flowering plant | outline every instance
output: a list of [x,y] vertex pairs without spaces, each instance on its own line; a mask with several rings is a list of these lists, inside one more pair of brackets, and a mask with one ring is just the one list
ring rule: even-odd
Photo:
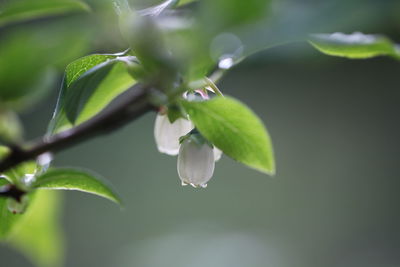
[[[262,120],[245,104],[231,96],[223,95],[216,84],[232,68],[257,51],[293,40],[292,31],[285,28],[279,28],[281,24],[277,18],[284,17],[278,8],[271,8],[271,2],[263,0],[182,0],[166,0],[158,5],[142,9],[135,9],[125,0],[113,1],[119,23],[119,30],[125,41],[127,50],[119,53],[94,54],[80,57],[88,44],[81,40],[91,40],[89,33],[78,34],[80,26],[74,24],[75,34],[57,35],[72,26],[67,24],[59,29],[32,26],[21,38],[16,29],[37,20],[90,12],[90,5],[78,0],[22,0],[6,2],[0,5],[0,35],[5,35],[0,44],[0,160],[0,238],[6,240],[27,255],[39,266],[55,266],[61,259],[61,235],[56,217],[58,196],[53,190],[74,190],[95,194],[120,204],[121,199],[112,187],[95,173],[80,169],[56,167],[51,163],[55,154],[80,142],[117,129],[151,111],[156,111],[154,135],[159,152],[177,157],[177,169],[182,185],[205,188],[213,175],[216,162],[224,155],[255,170],[273,176],[275,172],[275,161],[271,138]],[[399,47],[385,36],[357,33],[311,34],[311,29],[301,37],[324,54],[356,59],[384,56],[400,59]],[[15,112],[37,102],[57,77],[57,70],[66,66],[57,104],[46,134],[38,142],[25,142],[22,135],[23,127]],[[271,32],[280,32],[275,37],[260,31],[256,36],[267,35],[258,42],[247,40],[247,33],[266,24]],[[45,30],[50,32],[52,42],[44,44],[41,38]],[[47,242],[53,251],[36,245],[41,242]]]

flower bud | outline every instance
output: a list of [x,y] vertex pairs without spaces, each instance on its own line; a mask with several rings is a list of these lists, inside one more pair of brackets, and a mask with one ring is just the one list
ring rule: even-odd
[[179,150],[179,138],[185,135],[190,132],[193,128],[193,124],[188,120],[181,118],[179,118],[172,123],[169,120],[167,115],[162,115],[158,114],[155,123],[154,134],[157,147],[160,152],[170,155],[177,155]]
[[183,185],[191,184],[194,187],[201,187],[205,188],[207,186],[207,182],[210,180],[213,174],[215,165],[214,154],[213,148],[207,143],[198,143],[189,137],[184,139],[180,146],[177,165],[178,173]]

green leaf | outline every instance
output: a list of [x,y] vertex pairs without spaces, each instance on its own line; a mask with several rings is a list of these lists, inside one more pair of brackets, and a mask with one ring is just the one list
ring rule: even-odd
[[47,190],[37,190],[34,194],[30,194],[31,201],[26,212],[20,216],[19,220],[15,224],[12,231],[9,236],[8,241],[14,248],[22,253],[36,265],[42,267],[52,267],[61,266],[63,259],[64,246],[63,241],[63,234],[60,225],[60,196],[59,192]]
[[8,155],[9,151],[9,148],[5,146],[0,146],[0,160],[4,158],[4,157]]
[[37,166],[36,162],[34,161],[29,161],[22,163],[15,167],[6,171],[4,174],[5,178],[14,184],[22,188],[26,187],[24,179],[26,174],[31,175],[35,174]]
[[20,214],[14,214],[9,211],[7,205],[7,198],[0,198],[0,240],[2,240],[6,239],[8,235],[13,228],[14,225],[22,215]]
[[29,1],[10,1],[10,3],[0,8],[0,27],[10,23],[19,22],[51,16],[64,14],[73,12],[82,11],[88,11],[89,7],[84,3],[80,1],[74,0],[60,0],[56,1],[52,0],[31,0]]
[[[11,183],[20,187],[23,188],[25,187],[25,183],[23,180],[24,177],[25,179],[25,175],[34,175],[37,169],[37,165],[35,161],[26,161],[13,168],[8,170],[3,173],[0,174],[4,178]],[[7,156],[10,152],[9,148],[4,146],[0,146],[0,160]]]
[[74,190],[94,194],[108,199],[116,203],[121,204],[121,200],[117,195],[105,181],[104,183],[104,179],[92,173],[86,171],[74,169],[63,169],[52,169],[37,178],[37,179],[33,185],[34,188],[48,189],[59,190]]
[[[35,161],[26,161],[11,169],[10,169],[3,173],[0,173],[3,177],[13,184],[20,185],[20,180],[27,174],[34,174],[36,171],[37,165]],[[10,149],[8,147],[4,146],[0,146],[0,161],[4,158],[10,153]]]
[[[59,225],[59,195],[57,192],[40,190],[28,195],[30,202],[26,211],[22,214],[14,214],[9,211],[6,198],[0,198],[0,240],[6,241],[19,251],[24,254],[34,263],[38,266],[47,267],[59,266],[62,260],[63,254],[63,240],[61,231]],[[0,179],[0,184],[3,184],[4,179]]]
[[98,65],[111,59],[115,59],[117,57],[116,55],[106,54],[93,54],[95,55],[91,55],[83,57],[74,61],[67,66],[65,72],[65,80],[64,82],[66,85],[68,87],[82,75],[97,65]]
[[328,55],[357,59],[369,58],[379,56],[389,56],[400,59],[400,51],[399,46],[395,44],[389,39],[380,35],[364,34],[357,32],[351,34],[336,33],[330,34],[315,34],[311,35],[309,42],[317,49],[321,52]]
[[[0,197],[0,241],[5,239],[13,228],[15,223],[22,216],[19,214],[15,214],[11,213],[8,209],[7,202],[8,199],[4,197]],[[9,183],[6,179],[2,178],[0,178],[0,187],[9,184]]]
[[135,84],[136,82],[129,73],[128,67],[124,60],[128,57],[119,57],[119,53],[114,55],[93,55],[82,58],[74,62],[67,66],[62,88],[58,102],[57,108],[49,129],[51,133],[59,132],[81,123],[89,119],[98,113],[109,104],[112,100]]
[[23,128],[18,116],[18,115],[10,110],[0,110],[0,142],[13,143],[21,141],[22,139]]
[[76,22],[69,20],[68,22],[64,19],[53,21],[44,25],[40,25],[33,23],[6,32],[1,36],[0,49],[0,84],[2,85],[0,91],[0,105],[3,107],[9,106],[13,108],[25,108],[39,99],[51,89],[58,75],[56,68],[63,67],[73,59],[81,56],[86,49],[90,40],[88,30],[84,28],[76,28]]
[[262,122],[247,106],[235,99],[228,97],[216,97],[208,101],[195,102],[183,101],[181,103],[198,130],[202,135],[228,156],[252,168],[268,174],[275,174],[275,164],[272,144],[268,133]]

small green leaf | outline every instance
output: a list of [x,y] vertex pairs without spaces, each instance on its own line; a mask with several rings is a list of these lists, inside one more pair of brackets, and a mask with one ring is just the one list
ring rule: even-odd
[[97,65],[98,65],[111,59],[115,59],[117,55],[105,54],[93,54],[95,55],[91,55],[83,57],[74,61],[67,66],[65,72],[65,81],[64,81],[67,87],[68,87],[82,75]]
[[[5,239],[13,228],[15,223],[21,216],[20,214],[15,214],[11,213],[8,209],[7,202],[8,199],[4,197],[0,197],[0,241]],[[9,183],[6,179],[2,178],[0,178],[0,187],[9,184]]]
[[63,169],[52,169],[37,178],[37,179],[33,185],[34,188],[48,189],[59,190],[74,190],[94,194],[106,198],[119,204],[121,204],[121,200],[113,190],[99,176],[89,172],[80,170],[72,169]]
[[22,163],[15,167],[4,172],[4,174],[5,178],[14,184],[21,188],[25,188],[26,187],[24,179],[27,175],[34,175],[36,171],[37,165],[35,161],[29,161]]
[[10,3],[1,8],[0,17],[0,27],[10,23],[19,22],[51,16],[64,14],[73,12],[82,11],[88,11],[89,7],[84,3],[80,1],[74,0],[60,0],[56,1],[52,0],[32,0],[28,1],[10,1]]
[[6,239],[10,232],[12,230],[14,225],[18,220],[21,216],[21,214],[14,214],[9,211],[7,205],[7,198],[0,198],[0,241]]
[[272,145],[269,135],[261,120],[244,104],[230,97],[216,97],[208,101],[196,102],[182,101],[181,103],[198,130],[202,135],[228,156],[252,168],[268,174],[275,174],[275,164]]
[[[22,180],[27,176],[25,175],[30,175],[30,176],[35,174],[37,167],[37,165],[35,161],[26,161],[13,168],[8,170],[3,173],[0,174],[2,178],[4,178],[9,182],[22,188],[26,186],[24,181]],[[0,160],[7,156],[10,152],[9,148],[5,146],[0,146]]]
[[395,44],[389,39],[383,36],[379,35],[365,34],[357,32],[351,34],[336,33],[330,34],[315,34],[311,35],[309,42],[317,49],[321,52],[328,55],[357,59],[369,58],[379,56],[389,56],[400,59],[400,51],[399,46]]
[[119,53],[114,55],[93,55],[85,57],[74,62],[67,66],[65,75],[57,107],[49,129],[51,133],[59,132],[81,123],[89,119],[98,113],[109,104],[112,100],[135,84],[136,82],[129,73],[128,67],[125,62],[125,58],[118,57]]
[[34,193],[29,195],[31,197],[31,201],[26,212],[20,216],[19,220],[15,224],[7,240],[14,248],[22,253],[31,261],[36,265],[42,267],[52,267],[61,266],[63,259],[64,246],[63,241],[63,235],[59,220],[60,208],[60,193],[48,190],[39,190]]

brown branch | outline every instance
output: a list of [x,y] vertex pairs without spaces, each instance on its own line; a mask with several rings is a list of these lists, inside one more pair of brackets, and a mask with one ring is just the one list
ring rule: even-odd
[[57,134],[47,137],[26,149],[20,148],[11,150],[10,154],[0,162],[0,173],[1,173],[23,162],[34,159],[43,153],[50,152],[54,153],[72,146],[93,137],[111,132],[117,129],[147,112],[154,109],[149,100],[148,93],[151,87],[143,84],[136,84],[120,97],[121,101],[116,105],[112,105],[97,115],[85,122],[75,127]]

